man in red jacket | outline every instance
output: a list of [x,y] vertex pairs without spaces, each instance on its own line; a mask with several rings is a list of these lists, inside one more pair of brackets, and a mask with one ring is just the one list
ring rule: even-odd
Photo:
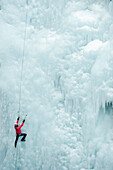
[[20,136],[23,136],[21,140],[21,141],[25,141],[25,137],[28,135],[26,133],[22,133],[21,131],[21,127],[24,125],[25,119],[23,121],[21,125],[20,126],[18,125],[20,117],[18,117],[17,120],[16,125],[15,123],[14,127],[16,131],[16,135],[15,146],[16,149],[17,142]]

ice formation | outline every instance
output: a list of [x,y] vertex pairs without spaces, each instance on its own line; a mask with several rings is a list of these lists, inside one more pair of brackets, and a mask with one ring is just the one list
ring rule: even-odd
[[16,120],[19,102],[19,90],[21,65],[23,50],[23,41],[25,26],[25,19],[27,4],[28,2],[28,9],[27,28],[23,74],[22,87],[21,110],[20,114],[21,122],[27,112],[28,115],[23,129],[28,135],[25,143],[18,142],[17,165],[17,170],[88,170],[92,169],[97,170],[113,170],[113,80],[113,1],[107,0],[56,0],[0,0],[0,130],[0,170],[11,170],[15,169],[16,151],[14,147],[15,133],[13,126]]

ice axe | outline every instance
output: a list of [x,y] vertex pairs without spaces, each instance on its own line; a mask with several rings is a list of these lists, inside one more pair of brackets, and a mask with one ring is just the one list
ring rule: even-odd
[[25,118],[26,120],[27,115],[26,113],[24,120]]

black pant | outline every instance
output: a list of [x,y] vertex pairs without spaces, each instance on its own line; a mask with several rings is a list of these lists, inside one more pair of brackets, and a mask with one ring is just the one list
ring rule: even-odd
[[16,148],[17,142],[20,136],[23,136],[21,140],[21,141],[25,141],[25,139],[27,135],[26,133],[17,134],[19,133],[16,134],[15,146]]

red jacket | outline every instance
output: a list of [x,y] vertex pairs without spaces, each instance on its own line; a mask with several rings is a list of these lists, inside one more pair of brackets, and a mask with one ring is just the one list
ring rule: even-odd
[[[24,124],[23,121],[21,125],[17,127],[15,126],[16,133],[21,134],[21,128]],[[18,126],[19,121],[18,118],[16,123]]]

